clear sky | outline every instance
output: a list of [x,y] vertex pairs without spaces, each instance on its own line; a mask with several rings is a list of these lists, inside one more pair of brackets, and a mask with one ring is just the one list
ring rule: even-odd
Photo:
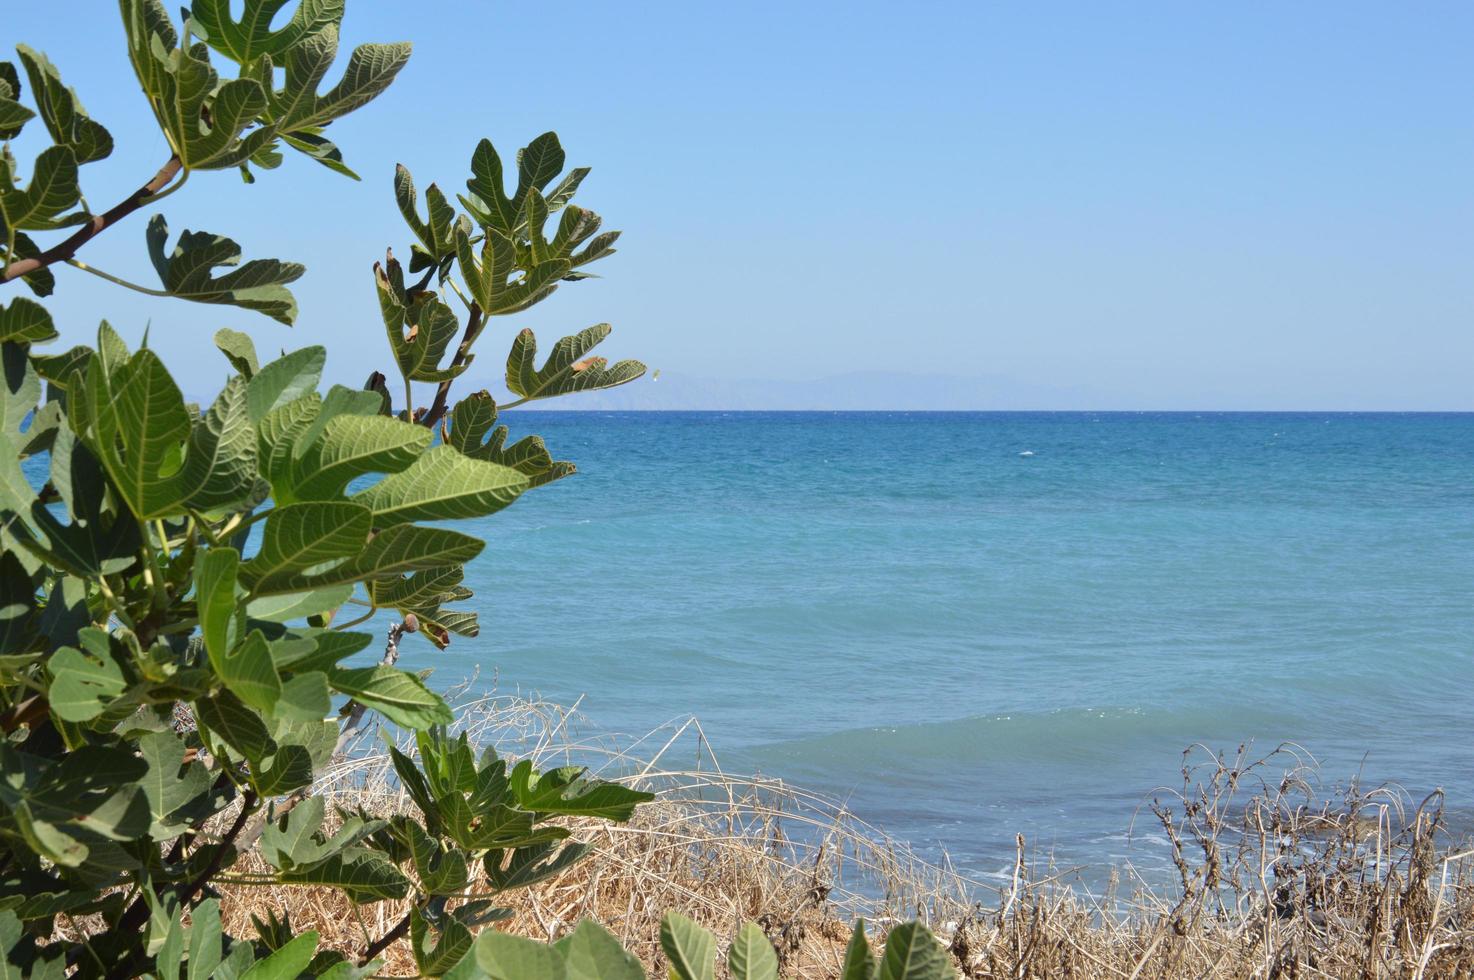
[[[486,135],[507,153],[547,128],[559,131],[572,163],[595,168],[579,199],[626,233],[619,254],[596,267],[605,279],[569,285],[524,320],[548,339],[604,319],[616,326],[608,354],[639,357],[671,374],[788,380],[867,370],[988,376],[1101,392],[1101,408],[1474,409],[1474,6],[1466,3],[755,3],[535,4],[349,1],[344,42],[412,39],[416,53],[392,90],[331,133],[364,180],[351,183],[300,157],[246,187],[233,172],[202,173],[161,206],[172,225],[230,234],[252,255],[299,259],[309,267],[296,289],[302,314],[291,331],[251,312],[138,297],[66,268],[54,307],[70,341],[90,333],[101,314],[136,339],[148,319],[174,366],[197,379],[222,369],[208,339],[220,325],[248,329],[263,349],[325,343],[332,378],[355,384],[387,358],[369,267],[386,245],[409,245],[390,193],[393,164],[404,161],[419,183],[461,189],[474,143]],[[168,154],[127,67],[115,5],[107,0],[52,0],[6,10],[2,40],[45,49],[119,145],[112,158],[84,169],[84,190],[95,208],[107,207],[150,175]],[[89,246],[81,257],[114,273],[150,282],[140,214]],[[473,375],[495,377],[505,346],[487,342]]]

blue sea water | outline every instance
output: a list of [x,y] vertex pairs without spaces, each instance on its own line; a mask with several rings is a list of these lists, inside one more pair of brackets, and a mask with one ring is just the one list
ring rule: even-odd
[[755,770],[845,799],[858,815],[980,876],[1011,866],[1018,832],[1036,855],[1091,866],[1144,855],[1126,836],[1137,807],[1157,786],[1176,782],[1184,748],[1196,743],[1231,752],[1246,739],[1263,752],[1291,740],[1320,760],[1326,780],[1395,781],[1417,795],[1443,786],[1456,813],[1474,806],[1474,415],[1099,413],[545,413],[514,414],[514,436],[536,431],[581,474],[528,496],[474,528],[490,545],[468,572],[483,633],[437,654],[421,646],[407,665],[435,667],[441,683],[472,674],[580,707],[596,728],[642,733],[678,715],[697,714],[726,768]]

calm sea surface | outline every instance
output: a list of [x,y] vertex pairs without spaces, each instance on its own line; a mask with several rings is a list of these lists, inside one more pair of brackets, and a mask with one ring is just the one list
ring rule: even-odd
[[593,728],[643,733],[680,714],[697,714],[726,768],[760,772],[847,799],[859,815],[982,876],[1011,865],[1015,833],[1066,865],[1145,856],[1125,835],[1137,805],[1158,785],[1176,781],[1183,750],[1193,742],[1232,751],[1245,739],[1264,751],[1293,740],[1321,761],[1326,782],[1396,780],[1416,795],[1443,786],[1456,812],[1474,805],[1474,415],[962,413],[523,413],[512,433],[539,432],[581,475],[532,494],[474,529],[490,546],[469,572],[484,631],[439,655],[420,647],[408,666],[435,666],[441,684],[471,674],[566,703],[578,697]]

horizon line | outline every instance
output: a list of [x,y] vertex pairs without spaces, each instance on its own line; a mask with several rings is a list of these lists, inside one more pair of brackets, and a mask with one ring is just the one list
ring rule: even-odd
[[563,408],[520,406],[505,411],[569,414],[935,414],[1065,414],[1132,415],[1148,414],[1177,415],[1229,414],[1240,415],[1474,415],[1474,409],[1283,409],[1266,408],[1244,409],[1166,409],[1154,408],[1132,409],[1001,409],[995,408],[961,409],[889,408],[852,409],[800,408],[617,408],[572,407]]

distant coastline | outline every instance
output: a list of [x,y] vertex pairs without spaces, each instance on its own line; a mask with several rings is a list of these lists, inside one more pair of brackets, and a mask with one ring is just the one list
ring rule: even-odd
[[[1345,401],[1299,405],[1288,395],[1282,404],[1250,409],[1221,407],[1241,398],[1205,390],[1202,403],[1164,407],[1142,406],[1136,397],[1101,390],[1038,384],[1000,375],[969,377],[950,375],[874,371],[841,374],[810,380],[728,379],[664,372],[615,389],[583,393],[577,399],[551,400],[535,407],[539,412],[680,411],[758,412],[1012,412],[1185,413],[1462,414],[1474,411],[1474,404],[1462,409],[1412,404],[1367,408],[1355,404],[1350,394]],[[485,389],[501,400],[504,388],[500,378],[468,379],[465,390]]]
[[[1269,403],[1270,407],[1223,407],[1245,398],[1205,390],[1202,404],[1144,406],[1130,396],[1100,390],[1037,384],[999,375],[969,377],[936,373],[856,372],[808,380],[717,378],[661,371],[614,389],[582,392],[575,398],[545,400],[518,412],[560,414],[623,412],[854,412],[1098,414],[1365,415],[1458,415],[1474,413],[1474,404],[1461,408],[1432,405],[1359,405],[1350,399],[1319,404]],[[458,382],[464,392],[488,390],[499,404],[513,400],[501,377],[480,376]],[[191,390],[189,398],[204,407],[213,401],[214,395]],[[352,379],[337,379],[349,387],[359,387]]]

